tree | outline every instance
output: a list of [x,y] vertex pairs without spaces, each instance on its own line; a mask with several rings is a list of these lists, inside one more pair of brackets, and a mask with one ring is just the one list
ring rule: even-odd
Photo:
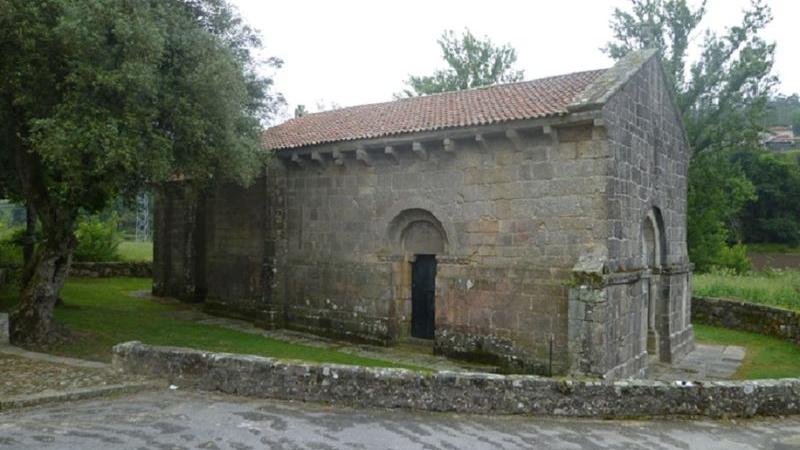
[[[10,196],[27,204],[35,213],[42,233],[30,262],[23,268],[19,306],[11,315],[11,339],[19,344],[44,343],[60,338],[52,318],[53,308],[64,283],[76,245],[75,228],[79,213],[98,213],[120,196],[133,196],[147,184],[180,178],[201,186],[226,179],[246,183],[259,171],[261,121],[283,100],[270,92],[271,80],[258,76],[252,50],[260,45],[258,37],[223,0],[41,0],[0,0],[0,135],[0,164]],[[280,61],[273,58],[266,63],[279,67]]]
[[395,97],[408,97],[460,90],[496,84],[521,81],[524,76],[523,70],[515,70],[513,66],[517,59],[516,50],[508,44],[496,47],[487,36],[481,40],[476,37],[466,28],[462,35],[458,36],[451,30],[443,32],[438,41],[444,60],[449,65],[447,69],[438,70],[429,76],[409,76],[406,83],[409,87]]
[[632,51],[643,48],[656,48],[660,52],[667,77],[671,83],[693,153],[690,167],[688,209],[688,239],[690,256],[700,270],[708,267],[735,236],[735,228],[739,212],[746,202],[753,198],[753,186],[730,156],[736,152],[760,148],[759,133],[762,128],[767,98],[777,79],[770,74],[773,60],[774,45],[763,40],[759,34],[772,18],[769,8],[759,0],[755,0],[743,14],[741,24],[726,29],[721,36],[706,30],[698,60],[690,64],[686,60],[690,37],[702,21],[705,11],[705,1],[697,9],[691,9],[684,0],[633,0],[631,11],[615,10],[611,22],[614,38],[603,50],[614,58],[620,58]]
[[776,155],[767,151],[760,152],[745,152],[735,155],[735,160],[740,163],[743,170],[756,188],[757,199],[747,203],[742,212],[741,228],[745,242],[780,243],[796,247],[800,242],[800,168],[797,163],[782,155]]

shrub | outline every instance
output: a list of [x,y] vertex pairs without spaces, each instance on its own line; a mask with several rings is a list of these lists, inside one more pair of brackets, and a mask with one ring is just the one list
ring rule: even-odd
[[727,246],[723,247],[716,262],[716,266],[729,269],[738,274],[741,274],[750,271],[751,267],[751,262],[747,254],[747,247],[741,244],[737,244],[730,247]]
[[0,266],[17,266],[22,264],[22,249],[20,245],[21,238],[24,230],[20,228],[10,228],[0,223]]
[[74,257],[76,261],[88,261],[95,262],[118,261],[120,258],[118,252],[118,247],[122,240],[121,235],[118,230],[118,218],[115,213],[109,218],[103,221],[99,215],[85,216],[79,220],[76,232],[76,236],[78,241],[78,245],[74,253]]

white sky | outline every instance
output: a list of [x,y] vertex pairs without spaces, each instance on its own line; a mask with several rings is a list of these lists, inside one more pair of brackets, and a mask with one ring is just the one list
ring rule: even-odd
[[[517,68],[524,69],[526,79],[611,66],[612,61],[598,50],[611,38],[609,22],[614,6],[628,7],[626,0],[480,0],[363,0],[280,0],[232,0],[248,23],[260,30],[267,55],[281,57],[286,64],[274,74],[276,90],[285,94],[291,113],[297,104],[304,104],[309,111],[316,111],[318,104],[346,106],[391,100],[392,94],[401,90],[409,74],[424,75],[444,66],[436,40],[444,29],[462,30],[466,26],[477,36],[487,35],[497,44],[510,43],[518,52]],[[775,18],[763,35],[777,44],[774,71],[782,79],[777,91],[789,94],[800,91],[800,0],[768,0]],[[722,32],[726,26],[737,25],[749,0],[708,0],[706,17],[700,27]],[[689,0],[695,6],[698,0]]]

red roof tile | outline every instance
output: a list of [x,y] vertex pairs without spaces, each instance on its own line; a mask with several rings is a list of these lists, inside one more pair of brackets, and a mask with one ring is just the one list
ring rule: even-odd
[[286,149],[325,143],[380,137],[412,132],[429,131],[449,128],[492,124],[506,121],[536,118],[566,114],[568,106],[578,94],[606,70],[595,70],[520,82],[411,98],[389,102],[363,105],[316,113],[293,119],[265,131],[262,138],[266,149]]

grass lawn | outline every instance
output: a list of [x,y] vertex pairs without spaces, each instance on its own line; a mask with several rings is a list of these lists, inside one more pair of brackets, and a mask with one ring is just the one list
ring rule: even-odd
[[734,376],[735,379],[752,379],[800,377],[800,347],[773,337],[698,324],[694,324],[694,329],[697,342],[722,345],[735,345],[747,348],[746,357],[741,367]]
[[122,261],[152,261],[153,257],[153,243],[150,241],[123,241],[118,248],[118,252]]
[[[111,361],[111,346],[121,342],[136,340],[149,344],[188,347],[212,351],[250,354],[287,359],[380,367],[403,367],[415,370],[423,370],[419,367],[405,366],[391,362],[355,356],[340,352],[285,342],[210,325],[201,324],[176,318],[172,313],[191,308],[187,305],[155,301],[148,298],[135,298],[128,295],[131,291],[148,290],[151,286],[151,280],[139,278],[69,279],[62,293],[65,305],[56,308],[55,317],[81,336],[76,342],[47,350],[55,354],[102,361]],[[7,286],[0,289],[0,311],[9,311],[17,302],[17,290]]]
[[753,272],[741,275],[737,275],[726,272],[715,272],[704,274],[698,274],[693,277],[693,291],[695,295],[704,296],[738,299],[750,302],[776,306],[800,311],[800,271],[778,271]]

